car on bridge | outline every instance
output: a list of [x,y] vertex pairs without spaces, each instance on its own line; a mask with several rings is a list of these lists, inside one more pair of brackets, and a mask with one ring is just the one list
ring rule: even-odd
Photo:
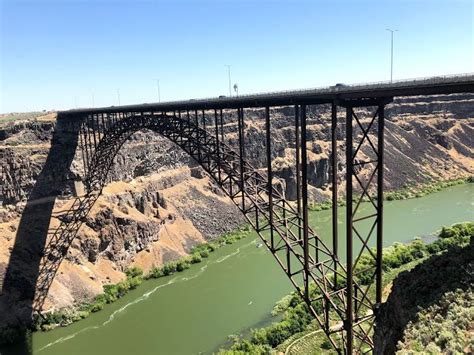
[[347,87],[349,85],[347,85],[343,83],[336,83],[336,84],[330,87],[330,88],[334,88],[335,89]]

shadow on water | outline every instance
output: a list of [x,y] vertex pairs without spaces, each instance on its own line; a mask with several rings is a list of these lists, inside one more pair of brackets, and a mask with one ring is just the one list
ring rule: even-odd
[[43,167],[29,196],[21,217],[10,259],[7,267],[0,297],[0,308],[1,320],[0,329],[7,326],[3,331],[3,338],[15,339],[14,344],[7,346],[0,346],[0,354],[31,354],[31,338],[30,333],[27,329],[32,325],[33,301],[37,296],[35,292],[40,270],[41,260],[45,252],[49,226],[56,198],[65,192],[66,188],[70,185],[70,167],[75,155],[78,140],[79,122],[67,120],[58,115],[57,121],[51,142],[51,147]]

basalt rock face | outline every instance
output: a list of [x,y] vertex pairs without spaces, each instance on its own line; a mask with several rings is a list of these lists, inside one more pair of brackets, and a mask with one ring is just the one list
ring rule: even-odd
[[[459,94],[457,95],[420,97],[395,99],[386,109],[386,183],[389,187],[398,188],[408,182],[419,183],[432,179],[452,177],[456,174],[468,174],[472,166],[474,139],[474,94]],[[0,149],[3,160],[3,173],[9,176],[6,181],[2,198],[6,204],[15,204],[28,196],[43,166],[55,127],[54,117],[32,121],[21,121],[0,127]],[[153,133],[144,131],[132,135],[124,148],[118,153],[109,175],[111,181],[130,180],[138,177],[194,164],[187,154],[170,142]],[[325,189],[330,181],[330,108],[326,105],[308,106],[307,133],[309,155],[308,180],[312,186]],[[294,112],[292,107],[272,108],[272,143],[271,152],[272,160],[281,159],[287,162],[274,167],[274,174],[284,180],[289,200],[295,197],[294,161],[295,147]],[[264,111],[248,108],[245,112],[245,155],[255,168],[266,168]],[[71,167],[65,176],[58,176],[53,168],[48,177],[49,183],[45,185],[54,187],[58,180],[73,181],[83,175],[83,163],[78,151]],[[337,134],[339,159],[338,177],[341,182],[345,174],[344,141],[345,127],[344,112],[340,111]],[[238,134],[235,114],[224,114],[225,143],[237,149]],[[67,126],[61,139],[68,143],[74,130]],[[69,195],[72,190],[72,183],[62,194]],[[208,125],[213,121],[209,114]],[[45,191],[41,194],[47,196],[50,191]],[[361,110],[361,115],[370,114]],[[60,155],[54,160],[61,161]]]
[[[67,306],[82,297],[89,297],[101,291],[103,284],[120,280],[125,269],[131,265],[138,265],[146,269],[184,255],[190,251],[193,245],[210,240],[234,228],[244,221],[240,212],[198,165],[176,145],[154,133],[145,131],[133,134],[120,150],[108,175],[108,184],[83,225],[55,279],[48,298],[50,307]],[[27,198],[41,203],[56,195],[55,212],[68,208],[74,189],[74,182],[83,178],[84,169],[80,144],[77,139],[78,126],[71,122],[57,123],[55,113],[0,125],[0,163],[2,176],[0,218],[0,281],[5,272]],[[385,184],[388,189],[398,189],[409,183],[420,183],[472,174],[474,157],[474,95],[443,96],[397,99],[387,107],[385,145]],[[311,201],[322,201],[329,195],[332,172],[330,156],[330,106],[308,106],[307,134],[309,197]],[[271,108],[271,155],[275,186],[290,200],[296,199],[294,111],[292,107]],[[254,167],[266,172],[266,141],[264,111],[255,109],[245,109],[245,156]],[[340,110],[337,134],[338,155],[337,178],[342,185],[345,174],[344,111]],[[237,149],[238,135],[236,115],[224,112],[224,143]],[[61,140],[66,151],[51,151],[53,139]],[[361,109],[358,114],[362,117],[372,113]],[[213,125],[213,117],[209,114],[207,125]],[[58,222],[51,218],[51,226]],[[369,154],[364,147],[362,153]]]

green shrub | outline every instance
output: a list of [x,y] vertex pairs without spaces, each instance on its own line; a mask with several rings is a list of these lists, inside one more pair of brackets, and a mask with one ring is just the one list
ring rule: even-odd
[[172,273],[176,272],[177,268],[177,263],[175,262],[169,262],[162,266],[163,275],[167,276],[168,275],[172,274]]
[[445,293],[440,300],[426,308],[419,311],[415,320],[409,323],[405,328],[403,339],[398,344],[398,348],[401,353],[407,350],[415,350],[421,353],[441,354],[442,353],[463,353],[464,349],[468,348],[470,342],[469,333],[472,319],[474,319],[474,309],[472,306],[474,299],[474,295],[473,288],[471,287],[465,290],[459,289]]
[[250,342],[246,340],[242,340],[237,342],[232,346],[230,350],[221,349],[218,353],[220,355],[243,355],[247,354],[258,355],[270,354],[271,348],[267,345],[257,345]]
[[218,249],[218,244],[214,243],[216,242],[211,242],[210,244],[209,242],[208,248],[210,252],[213,252]]
[[209,251],[206,249],[202,250],[200,250],[199,253],[202,258],[207,258],[209,255]]
[[143,278],[141,277],[134,277],[129,280],[129,289],[134,289],[139,286],[142,282]]
[[152,278],[159,278],[163,276],[164,276],[163,270],[162,269],[157,267],[153,267],[150,272],[149,276]]
[[196,252],[193,255],[192,253],[191,260],[190,259],[191,263],[191,264],[200,263],[202,260],[201,254]]
[[325,350],[331,350],[332,348],[332,344],[330,342],[328,338],[324,338],[323,342],[321,344],[321,348]]
[[126,270],[125,273],[128,278],[138,277],[139,276],[143,276],[143,270],[140,268],[135,266]]
[[119,294],[119,286],[117,285],[112,284],[108,285],[104,285],[103,288],[104,292],[103,297],[104,295],[104,300],[106,303],[110,303],[115,301],[120,297]]
[[176,265],[176,271],[181,272],[185,270],[190,268],[190,264],[188,260],[184,259],[180,260],[179,260]]
[[92,312],[96,312],[103,309],[105,305],[104,303],[98,302],[93,304],[92,303],[90,310]]

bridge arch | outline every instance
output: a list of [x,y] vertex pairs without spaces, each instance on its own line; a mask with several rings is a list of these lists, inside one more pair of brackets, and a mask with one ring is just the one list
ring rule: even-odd
[[[322,252],[325,260],[319,260],[309,255],[310,267],[314,272],[308,273],[302,237],[297,231],[302,227],[302,218],[290,203],[286,201],[278,190],[273,187],[261,173],[247,162],[241,159],[238,153],[219,140],[219,135],[213,135],[189,120],[170,114],[136,113],[114,122],[105,132],[97,144],[93,155],[89,161],[84,181],[86,192],[84,196],[77,197],[72,206],[61,218],[61,222],[48,244],[40,269],[33,309],[40,311],[56,272],[66,252],[76,235],[78,230],[100,194],[107,181],[107,177],[116,155],[129,137],[138,131],[146,129],[161,135],[177,145],[198,163],[231,199],[258,233],[270,251],[288,276],[298,292],[307,299],[308,306],[316,317],[320,317],[313,304],[315,300],[309,299],[309,283],[316,283],[320,289],[325,306],[342,313],[341,305],[328,296],[335,285],[322,282],[317,276],[323,275],[333,268],[334,260],[329,250],[314,232],[310,230],[312,246]],[[337,269],[342,280],[344,267],[339,264]],[[345,289],[341,288],[338,294],[342,304]],[[321,324],[326,322],[320,318]]]

